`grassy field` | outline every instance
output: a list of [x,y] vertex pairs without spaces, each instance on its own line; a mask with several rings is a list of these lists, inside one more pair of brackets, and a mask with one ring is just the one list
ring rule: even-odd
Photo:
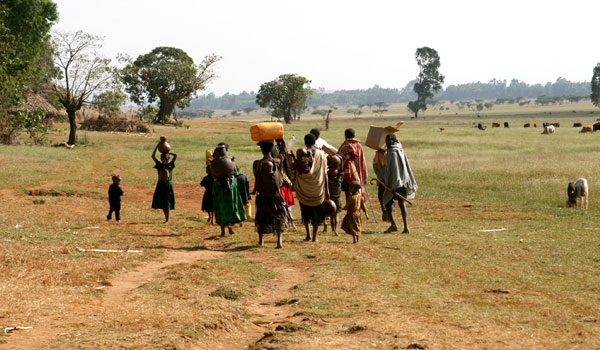
[[[600,206],[594,194],[600,171],[598,134],[580,134],[573,122],[592,124],[600,113],[587,103],[573,105],[523,108],[501,105],[477,118],[465,110],[432,111],[413,121],[402,106],[393,106],[387,116],[355,119],[341,112],[334,113],[331,128],[321,135],[333,145],[342,144],[344,128],[353,127],[364,141],[369,125],[388,126],[404,119],[405,123],[397,134],[409,158],[419,186],[414,206],[409,207],[410,235],[384,234],[385,223],[364,223],[362,242],[353,246],[351,236],[322,234],[317,244],[303,242],[303,231],[286,232],[283,250],[274,250],[274,237],[268,237],[266,247],[258,247],[252,223],[247,223],[232,236],[218,237],[219,228],[206,224],[201,208],[204,151],[225,140],[243,173],[251,174],[250,164],[261,155],[247,132],[253,121],[266,119],[261,115],[234,121],[186,121],[190,128],[155,127],[152,135],[78,132],[88,142],[73,149],[33,146],[0,146],[1,170],[0,217],[0,327],[33,326],[32,330],[0,334],[0,348],[83,349],[401,349],[417,343],[430,349],[600,349],[600,256],[599,252]],[[178,156],[174,177],[177,206],[170,225],[162,225],[162,213],[149,209],[156,177],[150,155],[160,135],[166,135]],[[122,223],[106,222],[106,191],[114,171],[120,172],[124,189]],[[565,208],[567,182],[586,177],[591,186],[588,211]],[[311,116],[286,127],[286,138],[295,135],[300,141],[312,126],[322,127],[322,119]],[[561,122],[555,135],[541,135],[541,128],[523,128],[523,123]],[[76,248],[137,249],[144,253],[85,253]],[[137,272],[142,276],[127,289],[120,281]],[[51,144],[66,139],[64,130],[48,136]],[[491,128],[491,122],[510,122],[511,128]],[[488,124],[486,132],[473,127],[474,121]],[[367,150],[367,160],[370,165],[374,151]],[[369,187],[375,205],[376,188]]]

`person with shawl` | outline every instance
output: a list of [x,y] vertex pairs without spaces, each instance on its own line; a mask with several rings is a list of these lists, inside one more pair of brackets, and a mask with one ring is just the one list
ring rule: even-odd
[[361,141],[355,138],[355,130],[351,128],[345,130],[345,137],[346,139],[339,149],[339,155],[343,157],[342,166],[345,180],[341,189],[348,195],[349,184],[354,181],[358,181],[363,189],[366,186],[368,175],[367,165]]
[[311,232],[308,225],[312,225],[312,241],[316,243],[317,239],[318,226],[323,223],[325,218],[324,213],[321,207],[325,199],[329,199],[329,195],[327,187],[327,159],[325,153],[315,148],[315,136],[311,134],[307,134],[304,139],[310,157],[312,157],[312,163],[309,173],[304,173],[296,172],[294,179],[294,188],[296,192],[296,196],[300,204],[302,219],[306,229],[307,234],[305,240],[311,240]]
[[[389,187],[399,194],[407,198],[415,193],[418,187],[414,177],[407,158],[402,147],[395,134],[387,134],[385,141],[387,150],[385,166],[381,171],[378,178]],[[382,200],[385,206],[391,225],[384,233],[389,233],[398,231],[393,215],[394,205],[394,200],[398,201],[401,210],[404,226],[402,233],[409,233],[407,221],[407,213],[404,201],[387,188],[383,194]]]
[[280,170],[277,168],[281,165],[270,155],[273,148],[273,141],[264,141],[258,143],[263,155],[262,160],[256,160],[253,164],[253,170],[255,178],[255,186],[254,190],[256,194],[255,200],[256,210],[255,223],[257,231],[259,235],[259,246],[263,245],[263,235],[273,233],[277,234],[277,248],[282,248],[282,233],[288,226],[292,220],[285,202],[280,191],[282,179]]

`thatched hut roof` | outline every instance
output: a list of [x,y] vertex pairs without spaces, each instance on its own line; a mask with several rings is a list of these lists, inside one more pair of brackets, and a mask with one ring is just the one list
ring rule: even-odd
[[14,109],[20,111],[29,112],[33,112],[39,109],[44,109],[48,115],[57,115],[58,113],[57,109],[50,104],[45,98],[39,95],[29,91],[25,93],[26,98],[20,106]]

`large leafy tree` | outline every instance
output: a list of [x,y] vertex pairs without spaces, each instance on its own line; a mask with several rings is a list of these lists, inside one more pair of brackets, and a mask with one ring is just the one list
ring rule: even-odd
[[181,49],[169,47],[157,47],[149,53],[140,56],[134,61],[129,60],[128,64],[121,70],[121,77],[132,100],[139,105],[144,105],[158,101],[159,109],[154,121],[163,123],[171,117],[176,107],[183,108],[187,107],[197,91],[204,90],[207,84],[217,76],[213,66],[222,58],[213,54],[205,57],[200,64],[196,65],[191,57]]
[[76,141],[76,111],[80,110],[85,103],[90,102],[93,94],[105,90],[114,83],[113,74],[109,65],[110,60],[99,55],[95,50],[102,47],[102,38],[80,31],[72,33],[68,32],[56,32],[53,37],[53,42],[55,53],[55,63],[62,73],[60,77],[55,80],[54,89],[59,101],[64,107],[67,113],[70,125],[70,131],[67,143],[73,145]]
[[600,63],[598,63],[595,67],[593,71],[593,75],[591,83],[591,88],[592,92],[590,96],[592,102],[595,106],[600,107]]
[[417,99],[408,103],[408,109],[412,111],[415,115],[417,119],[419,111],[427,109],[427,101],[432,98],[436,92],[440,90],[444,81],[444,76],[439,72],[440,62],[440,58],[436,50],[428,47],[421,47],[416,50],[415,56],[419,69],[417,80],[414,84],[413,90],[417,95]]
[[313,94],[310,85],[311,81],[304,77],[293,74],[285,74],[279,76],[276,80],[270,81],[262,84],[256,97],[256,103],[263,108],[270,108],[272,116],[278,118],[283,117],[285,123],[290,124],[292,121],[292,115],[294,110],[304,108],[307,98]]
[[0,4],[0,115],[5,116],[8,109],[18,104],[24,96],[25,87],[29,85],[42,72],[39,68],[43,66],[40,62],[48,56],[49,29],[58,19],[56,4],[49,0],[2,0]]

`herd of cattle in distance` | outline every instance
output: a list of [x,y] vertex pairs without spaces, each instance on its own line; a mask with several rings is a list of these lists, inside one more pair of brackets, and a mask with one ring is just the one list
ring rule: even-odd
[[[591,125],[582,125],[582,123],[576,122],[573,125],[573,127],[581,127],[580,133],[585,133],[599,131],[600,129],[600,122],[596,122],[595,124]],[[540,125],[544,128],[542,134],[551,134],[555,132],[555,128],[560,127],[560,123],[558,122],[551,123],[545,122]],[[537,128],[539,123],[526,123],[522,126],[525,128],[533,127]],[[482,123],[474,123],[479,130],[486,130],[486,126]],[[497,128],[501,127],[501,124],[496,122],[492,122],[492,128]],[[504,128],[510,128],[508,121],[503,123]]]

